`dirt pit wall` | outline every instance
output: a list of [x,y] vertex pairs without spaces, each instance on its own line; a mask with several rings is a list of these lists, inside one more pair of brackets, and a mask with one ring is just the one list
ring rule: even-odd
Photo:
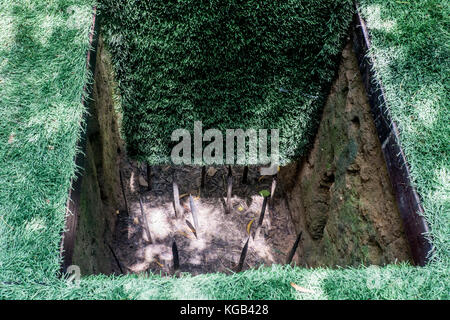
[[364,87],[360,75],[355,54],[349,42],[344,49],[337,77],[333,84],[323,112],[321,123],[312,149],[305,159],[282,168],[279,175],[297,231],[303,230],[303,238],[299,248],[297,264],[313,267],[319,266],[378,265],[399,261],[410,260],[409,248],[405,237],[401,219],[391,185]]
[[87,127],[87,140],[85,164],[81,190],[80,211],[75,240],[75,245],[72,264],[80,266],[82,275],[103,273],[107,274],[112,273],[111,261],[113,257],[110,245],[118,211],[122,209],[118,163],[119,155],[122,149],[122,143],[120,139],[118,123],[113,101],[113,81],[111,63],[104,47],[103,41],[100,37],[97,49],[95,80],[93,88],[93,99],[90,106],[90,115]]

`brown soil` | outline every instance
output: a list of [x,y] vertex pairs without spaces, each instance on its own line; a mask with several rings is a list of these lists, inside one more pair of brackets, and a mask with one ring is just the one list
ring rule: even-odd
[[390,182],[368,102],[359,71],[356,57],[349,42],[344,50],[337,78],[334,83],[324,109],[321,123],[312,149],[306,159],[283,168],[280,173],[281,178],[296,229],[306,231],[299,249],[298,263],[307,266],[324,266],[371,264],[380,265],[397,261],[410,260],[408,245],[403,230],[402,223]]
[[[205,187],[200,191],[201,167],[188,166],[178,167],[152,167],[151,191],[147,191],[146,185],[141,185],[146,176],[146,168],[139,166],[134,162],[124,158],[122,164],[122,172],[129,210],[129,217],[124,210],[119,215],[113,246],[114,250],[124,272],[138,273],[146,271],[157,273],[173,273],[172,241],[176,241],[180,259],[180,271],[195,274],[217,272],[229,272],[235,268],[238,263],[242,249],[247,239],[247,225],[253,220],[250,233],[254,236],[263,202],[263,198],[258,192],[262,190],[270,190],[272,181],[271,177],[260,178],[258,168],[249,168],[248,184],[241,184],[243,168],[233,167],[233,180],[232,213],[225,214],[227,167],[215,167],[208,170],[217,170],[212,176],[207,173]],[[261,230],[255,238],[251,237],[243,270],[273,263],[285,263],[286,257],[295,240],[294,228],[285,202],[276,191],[272,208],[267,207]],[[182,213],[176,217],[173,202],[172,173],[178,183],[181,199]],[[187,224],[186,219],[194,226],[189,200],[189,193],[193,196],[198,212],[198,223],[197,238]],[[140,211],[139,195],[142,199],[145,218]],[[146,223],[150,232],[151,241],[148,239],[145,228]],[[115,260],[117,273],[119,268]]]
[[115,211],[120,204],[120,197],[119,180],[117,167],[119,162],[118,153],[123,147],[123,143],[120,139],[116,114],[114,110],[113,91],[113,80],[111,63],[100,36],[97,51],[96,60],[95,81],[93,87],[93,97],[89,111],[91,115],[87,125],[87,136],[84,166],[80,199],[80,213],[76,230],[75,246],[73,256],[73,264],[78,265],[83,275],[103,273],[108,274],[112,272],[110,260],[112,255],[109,244],[112,240],[112,236],[116,221]]

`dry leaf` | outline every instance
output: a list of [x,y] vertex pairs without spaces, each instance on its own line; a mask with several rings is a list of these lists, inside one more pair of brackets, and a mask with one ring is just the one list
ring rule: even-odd
[[291,285],[296,291],[304,293],[315,293],[314,291],[307,289],[303,287],[299,286],[296,284],[292,282],[290,283]]
[[264,175],[262,176],[258,179],[258,183],[259,182],[267,176]]
[[159,261],[155,259],[155,261],[162,269],[164,267]]
[[252,224],[253,223],[255,219],[252,219],[248,224],[246,229],[248,234],[249,235],[250,235],[250,231]]
[[139,179],[139,184],[144,187],[148,187],[148,184],[146,180],[141,176],[139,176],[138,181]]
[[133,223],[136,225],[140,224],[139,223],[139,221],[137,217],[136,217],[133,219]]
[[189,239],[191,239],[191,237],[186,233],[182,231],[178,231],[178,233]]
[[214,176],[217,171],[214,167],[209,167],[207,171],[208,176]]
[[239,206],[238,209],[238,211],[242,212],[244,209],[242,206]]
[[181,199],[189,195],[190,194],[186,193],[181,195],[180,194],[179,199]]

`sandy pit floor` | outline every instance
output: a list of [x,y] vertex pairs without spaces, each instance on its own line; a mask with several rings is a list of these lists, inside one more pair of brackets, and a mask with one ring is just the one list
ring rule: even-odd
[[[291,214],[278,186],[274,194],[273,205],[268,204],[260,231],[255,235],[264,198],[259,193],[263,190],[271,191],[272,177],[268,176],[261,177],[257,167],[249,167],[248,184],[242,184],[243,167],[232,167],[233,175],[232,209],[229,214],[225,213],[227,177],[228,168],[224,166],[206,168],[205,188],[200,189],[201,167],[188,166],[176,167],[152,167],[151,190],[147,191],[146,166],[123,158],[121,169],[125,194],[128,207],[128,216],[125,210],[119,212],[112,247],[116,257],[112,263],[116,273],[135,273],[150,272],[160,274],[174,274],[172,245],[175,240],[179,254],[179,271],[194,274],[221,272],[229,273],[236,270],[243,248],[248,238],[247,227],[251,221],[248,250],[242,270],[276,263],[284,264],[296,238],[294,227],[291,221]],[[175,216],[173,200],[173,175],[179,187],[181,213]],[[198,227],[195,235],[188,223],[195,225],[190,206],[189,197],[191,193],[198,215]],[[139,197],[142,201],[143,215],[141,211]],[[151,235],[149,240],[147,229]]]

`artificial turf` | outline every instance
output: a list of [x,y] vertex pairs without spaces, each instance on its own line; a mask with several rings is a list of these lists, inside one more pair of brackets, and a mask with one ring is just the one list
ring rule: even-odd
[[[450,299],[447,270],[433,265],[422,268],[417,268],[402,264],[380,267],[333,269],[310,269],[276,265],[272,267],[254,269],[231,275],[219,274],[204,274],[193,277],[187,274],[179,278],[150,275],[107,276],[103,275],[82,277],[79,285],[56,280],[45,283],[6,284],[0,292],[4,299],[99,299],[125,300],[146,299],[152,300],[181,299],[185,300],[194,299],[246,300],[331,299],[391,299]],[[291,282],[310,291],[306,292],[297,291],[292,287]]]
[[82,130],[81,122],[85,111],[81,101],[84,85],[90,78],[86,72],[86,53],[89,45],[88,34],[92,18],[92,0],[22,1],[0,0],[0,115],[0,234],[0,280],[11,279],[44,279],[54,277],[59,269],[59,249],[65,217],[65,208],[71,179],[75,171],[74,159],[77,142]]
[[[226,129],[278,129],[280,134],[280,164],[286,164],[304,155],[312,141],[339,59],[352,16],[352,0],[300,0],[278,1],[269,0],[223,1],[218,0],[204,1],[193,0],[171,1],[101,0],[99,8],[104,33],[116,72],[121,94],[123,113],[123,130],[129,156],[152,165],[171,164],[171,150],[175,143],[171,141],[172,132],[178,129],[188,129],[192,134],[195,121],[201,121],[204,129],[218,129],[224,134]],[[246,159],[237,164],[258,164],[261,158],[252,162]]]
[[434,259],[449,265],[450,251],[450,116],[449,100],[450,84],[449,78],[450,68],[449,28],[450,24],[450,3],[445,1],[431,0],[403,2],[399,1],[371,0],[360,0],[360,9],[370,31],[372,46],[370,54],[374,61],[374,70],[384,86],[388,108],[399,129],[401,143],[411,170],[412,181],[420,196],[424,209],[424,215],[431,229],[430,237],[435,249]]
[[[180,278],[128,275],[119,277],[102,275],[82,277],[79,287],[58,278],[60,234],[63,228],[65,208],[70,181],[76,169],[73,160],[76,153],[76,143],[82,131],[80,122],[85,111],[80,103],[84,84],[91,78],[86,72],[85,60],[92,12],[90,0],[20,1],[0,0],[0,113],[4,115],[0,119],[0,223],[0,299],[257,299],[449,299],[450,286],[449,273],[449,141],[448,75],[450,70],[448,44],[449,4],[439,1],[406,2],[402,1],[360,0],[360,8],[371,33],[373,48],[370,54],[375,61],[374,67],[383,83],[392,116],[399,126],[401,142],[411,167],[411,172],[423,203],[435,250],[432,260],[426,267],[419,268],[405,264],[373,267],[325,269],[311,269],[274,266],[231,275],[209,274],[192,277],[187,275]],[[291,281],[314,292],[301,293],[290,287]]]

